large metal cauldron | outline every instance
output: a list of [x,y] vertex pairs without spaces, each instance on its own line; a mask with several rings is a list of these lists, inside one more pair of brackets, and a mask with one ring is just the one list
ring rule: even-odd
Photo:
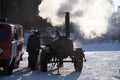
[[60,37],[51,43],[49,47],[51,49],[49,50],[53,52],[55,56],[62,57],[72,56],[74,52],[73,51],[73,41],[69,39],[65,36],[60,36]]
[[[78,49],[74,50],[73,45],[73,41],[69,39],[70,33],[69,17],[69,12],[66,12],[65,20],[66,24],[66,36],[61,36],[57,39],[52,42],[45,48],[43,48],[41,55],[40,61],[41,65],[41,71],[42,71],[46,72],[47,70],[47,64],[50,63],[57,63],[57,67],[59,63],[60,62],[72,62],[74,63],[75,71],[81,72],[83,64],[83,57],[79,56],[82,54],[83,54],[83,53],[82,49]],[[70,56],[71,60],[70,61],[66,60],[62,60],[67,57]],[[59,73],[59,66],[58,68],[58,75]]]

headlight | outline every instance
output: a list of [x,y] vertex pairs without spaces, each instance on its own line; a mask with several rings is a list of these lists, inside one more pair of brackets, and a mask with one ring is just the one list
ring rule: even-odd
[[2,54],[3,53],[3,49],[1,47],[0,49],[0,54]]

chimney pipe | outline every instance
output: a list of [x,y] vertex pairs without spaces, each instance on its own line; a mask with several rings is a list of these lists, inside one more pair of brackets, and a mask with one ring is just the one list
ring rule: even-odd
[[69,38],[70,36],[70,16],[69,18],[70,13],[68,12],[67,11],[65,17],[65,21],[66,33],[66,37]]

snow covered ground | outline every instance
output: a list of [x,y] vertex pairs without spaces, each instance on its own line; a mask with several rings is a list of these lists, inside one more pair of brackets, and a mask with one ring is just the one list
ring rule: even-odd
[[60,74],[62,75],[56,75],[56,70],[50,70],[47,72],[41,72],[40,70],[34,71],[30,71],[27,67],[27,62],[28,64],[27,57],[28,57],[27,52],[24,51],[25,53],[23,57],[23,61],[20,62],[20,65],[18,69],[14,70],[14,73],[10,76],[6,76],[0,75],[0,80],[120,80],[120,44],[118,43],[114,44],[110,43],[111,44],[100,44],[102,45],[94,44],[89,44],[85,46],[82,46],[82,48],[86,51],[85,53],[87,61],[88,62],[84,62],[83,69],[81,75],[79,72],[75,72],[74,68],[73,63],[64,63],[64,67],[60,68]]

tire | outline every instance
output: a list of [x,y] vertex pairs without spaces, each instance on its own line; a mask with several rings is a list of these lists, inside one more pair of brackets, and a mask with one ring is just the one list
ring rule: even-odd
[[15,62],[15,60],[14,58],[12,62],[9,66],[5,66],[3,71],[5,75],[11,75],[13,71]]
[[74,68],[76,72],[80,72],[81,73],[83,65],[83,61],[79,59],[76,57],[75,56],[73,62],[74,60]]

